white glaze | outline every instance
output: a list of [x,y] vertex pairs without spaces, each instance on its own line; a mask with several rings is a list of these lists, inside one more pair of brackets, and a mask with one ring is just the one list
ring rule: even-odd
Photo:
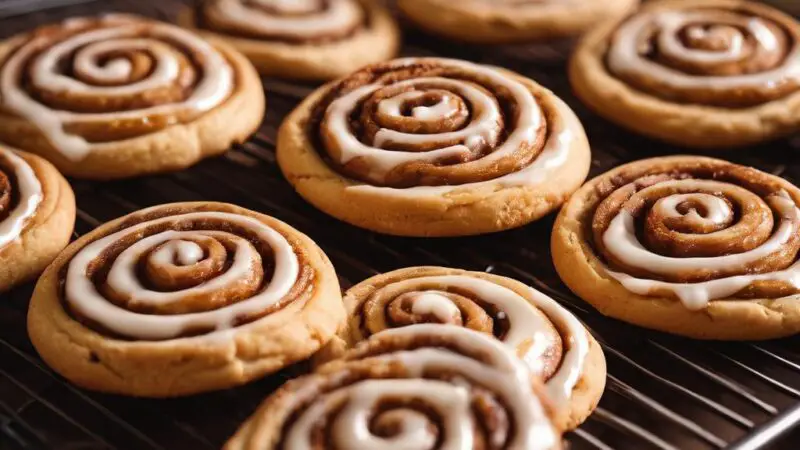
[[800,261],[784,270],[763,274],[743,275],[724,278],[697,283],[674,283],[637,278],[632,276],[607,269],[607,273],[617,280],[629,291],[641,295],[650,295],[655,291],[668,291],[673,293],[687,309],[694,311],[705,309],[710,301],[730,297],[756,281],[777,281],[787,283],[800,290]]
[[[743,34],[734,28],[730,45],[725,51],[717,51],[697,49],[688,51],[681,40],[678,36],[678,30],[670,28],[659,34],[658,40],[659,46],[664,55],[670,56],[674,58],[678,58],[700,64],[719,64],[727,62],[735,62],[740,60],[744,48],[745,38]],[[688,28],[687,32],[690,37],[701,40],[706,39],[713,38],[716,33],[720,33],[727,29],[718,28],[709,30],[698,25]]]
[[340,418],[336,422],[333,429],[333,437],[336,442],[345,443],[348,448],[368,448],[392,450],[435,448],[435,436],[427,430],[428,420],[418,413],[394,411],[405,425],[405,432],[389,439],[372,435],[369,430],[369,416],[381,399],[386,397],[417,398],[421,400],[443,414],[444,428],[454,436],[448,443],[453,449],[473,448],[473,444],[470,396],[467,389],[442,381],[428,380],[424,381],[399,379],[389,381],[369,380],[359,383],[350,390],[347,405],[340,413]]
[[[634,220],[630,213],[623,210],[614,218],[602,237],[603,242],[610,254],[628,266],[646,268],[650,272],[662,275],[668,275],[687,270],[720,270],[735,267],[743,267],[779,250],[792,236],[800,231],[800,211],[785,191],[767,198],[768,203],[780,214],[780,221],[776,229],[767,241],[754,249],[742,253],[713,257],[676,258],[657,254],[646,249],[636,237]],[[800,264],[796,263],[786,269],[770,273],[733,276],[697,283],[676,283],[638,278],[606,268],[607,273],[617,280],[628,290],[640,295],[649,295],[655,291],[670,291],[690,310],[699,310],[705,308],[711,300],[719,299],[731,296],[754,282],[771,280],[786,282],[800,289]],[[676,184],[715,185],[715,182],[696,180],[670,182]]]
[[[36,59],[30,74],[34,84],[53,90],[89,94],[113,96],[129,95],[167,85],[176,80],[179,74],[179,65],[168,44],[141,38],[132,39],[118,38],[118,29],[104,29],[80,35],[52,46],[49,50]],[[107,82],[123,83],[131,74],[132,65],[127,59],[112,60],[108,66],[98,65],[100,57],[111,51],[122,49],[134,51],[146,51],[153,55],[154,63],[154,71],[149,77],[141,81],[126,85],[112,86],[91,85],[66,75],[59,73],[58,64],[70,54],[80,49],[75,59],[75,69]]]
[[[549,297],[531,288],[529,296],[524,297],[507,288],[484,279],[461,275],[449,275],[412,278],[391,284],[392,290],[407,291],[420,284],[461,288],[472,293],[483,301],[492,305],[504,314],[510,325],[502,342],[515,351],[523,343],[533,343],[520,357],[534,373],[540,374],[543,370],[542,357],[547,350],[555,345],[552,335],[547,332],[548,325],[534,309],[539,309],[555,327],[562,339],[564,348],[562,359],[557,371],[547,381],[546,386],[551,399],[558,405],[563,407],[571,398],[573,389],[581,375],[588,350],[588,340],[585,329],[574,316]],[[444,312],[446,307],[437,304],[445,301],[458,311],[457,306],[448,298],[434,292],[429,295],[436,296],[437,307]]]
[[[447,94],[443,94],[438,103],[430,107],[424,106],[417,106],[412,109],[412,117],[423,122],[437,122],[441,120],[449,118],[460,111],[453,102],[453,97]],[[411,101],[424,97],[425,91],[408,91],[387,99],[381,100],[378,105],[378,113],[385,116],[399,117],[403,117],[402,110],[403,105]]]
[[[457,157],[468,157],[476,147],[482,144],[493,146],[499,139],[501,114],[494,100],[485,92],[463,81],[432,77],[407,80],[395,84],[399,89],[422,85],[439,89],[445,89],[463,96],[473,107],[473,120],[468,126],[456,131],[432,134],[413,134],[382,128],[376,134],[373,145],[364,145],[349,127],[349,118],[354,110],[365,99],[384,86],[380,84],[372,84],[361,87],[335,100],[326,111],[323,127],[327,125],[326,137],[330,147],[340,150],[339,163],[346,164],[356,157],[365,158],[371,169],[370,180],[381,183],[389,171],[403,164],[416,161],[433,162],[444,158]],[[510,136],[505,144],[484,158],[491,161],[513,154],[522,142],[533,141],[541,116],[535,120],[531,108],[538,108],[532,95],[528,93],[532,105],[523,103],[522,108],[528,108],[529,114],[521,113],[521,123],[531,123],[531,129],[525,127]],[[442,147],[426,152],[409,152],[381,149],[388,142],[413,145],[428,143],[444,143],[457,140],[463,144]],[[519,83],[510,81],[526,92],[525,87]]]
[[285,14],[298,14],[311,13],[323,6],[322,0],[253,0],[254,3],[260,5],[273,8]]
[[[461,189],[527,187],[534,187],[546,181],[551,173],[567,165],[573,144],[583,133],[583,128],[572,110],[560,99],[553,97],[552,102],[559,120],[548,124],[549,137],[542,151],[531,164],[518,171],[491,180],[453,186],[419,186],[407,188],[380,187],[367,184],[356,184],[349,186],[348,190],[374,194],[407,197],[441,196],[456,192]],[[445,157],[468,155],[469,147],[464,145],[443,148],[427,152],[405,152],[384,150],[363,144],[353,135],[346,122],[347,114],[355,108],[357,102],[376,90],[380,86],[370,85],[354,91],[336,101],[336,111],[331,104],[325,116],[333,120],[330,130],[336,136],[340,149],[346,149],[340,161],[344,163],[357,156],[368,158],[374,171],[369,175],[379,181],[393,167],[411,161],[431,161]],[[503,144],[485,157],[483,161],[495,161],[516,151],[522,142],[533,142],[535,134],[544,120],[543,112],[526,86],[493,68],[466,62],[446,59],[437,59],[440,63],[454,66],[466,71],[477,73],[491,82],[505,87],[521,107],[518,124],[505,124],[514,131]],[[490,138],[495,138],[489,121],[479,115],[472,120],[471,133],[458,134],[466,144],[491,143]],[[424,143],[430,135],[404,135],[401,142]],[[398,67],[413,64],[419,60],[408,58],[397,63]],[[454,81],[462,93],[466,83],[447,79],[428,78],[434,80]],[[479,102],[484,107],[488,107],[485,94],[480,91]],[[422,84],[419,80],[408,80],[409,85]],[[492,109],[496,111],[497,106],[492,99]],[[392,131],[392,136],[399,140],[399,135]]]
[[[112,289],[130,299],[133,304],[157,305],[181,302],[186,295],[199,295],[216,292],[229,286],[235,286],[243,278],[261,264],[260,256],[247,239],[240,237],[231,238],[236,242],[235,255],[231,267],[221,275],[192,289],[173,292],[163,292],[146,289],[139,280],[136,271],[137,262],[150,250],[164,243],[171,246],[184,246],[176,254],[183,260],[197,262],[202,255],[202,250],[198,253],[199,247],[188,244],[184,239],[208,237],[231,237],[228,232],[202,231],[167,231],[142,239],[126,249],[117,257],[108,274],[107,283]],[[176,247],[170,247],[171,251]]]
[[347,189],[352,191],[392,196],[416,198],[454,194],[463,189],[528,187],[532,188],[538,186],[547,181],[549,176],[569,163],[573,143],[577,137],[576,131],[583,134],[582,127],[577,118],[567,105],[560,100],[556,99],[555,104],[564,123],[559,122],[553,126],[552,133],[543,150],[530,165],[518,171],[490,180],[460,185],[444,186],[419,186],[407,188],[394,188],[373,186],[365,184],[350,185]]
[[778,50],[779,42],[776,36],[772,32],[764,23],[757,19],[752,19],[748,24],[748,28],[753,34],[762,47],[769,51],[773,51]]
[[[710,194],[696,193],[673,195],[659,199],[653,207],[654,213],[666,218],[681,218],[699,226],[706,224],[719,225],[726,223],[726,220],[731,219],[734,213],[727,202],[720,198]],[[705,215],[701,216],[695,208],[691,208],[686,215],[678,211],[678,206],[688,201],[692,201],[701,204],[705,209]]]
[[[495,393],[507,410],[514,431],[513,440],[502,448],[525,450],[544,450],[554,448],[558,443],[558,437],[548,419],[540,401],[532,390],[529,371],[509,350],[492,338],[480,333],[454,326],[422,324],[384,331],[375,336],[386,336],[404,339],[422,336],[443,336],[456,343],[458,348],[486,357],[490,360],[485,363],[445,349],[429,348],[401,351],[371,357],[369,360],[400,363],[405,370],[402,379],[365,380],[317,397],[312,405],[303,411],[288,430],[285,441],[287,448],[298,450],[310,450],[313,426],[329,413],[332,408],[346,398],[345,408],[332,418],[332,439],[342,448],[361,449],[434,449],[460,450],[473,448],[475,440],[471,397],[466,383],[423,378],[429,373],[458,373],[470,383],[485,387]],[[428,419],[418,413],[404,409],[386,412],[402,422],[402,432],[389,438],[375,436],[369,430],[374,408],[381,398],[398,397],[419,399],[436,411],[443,422],[440,447],[435,447],[435,438],[427,429]],[[310,394],[301,392],[293,397],[301,401]]]
[[[117,334],[140,339],[163,340],[174,338],[189,328],[210,328],[216,330],[225,330],[234,326],[236,319],[265,310],[288,294],[299,274],[299,261],[290,244],[282,235],[256,219],[236,214],[217,212],[198,212],[166,217],[138,224],[112,234],[89,244],[77,253],[68,266],[64,291],[66,301],[82,316]],[[204,220],[219,220],[249,229],[261,240],[269,244],[273,251],[275,264],[274,274],[267,287],[252,297],[215,310],[187,314],[167,315],[142,314],[124,309],[110,302],[98,292],[93,282],[87,276],[88,266],[110,246],[127,236],[133,235],[150,226],[182,220]],[[248,277],[253,264],[261,263],[256,251],[246,239],[226,232],[209,230],[179,231],[169,230],[146,237],[123,251],[112,264],[107,281],[115,290],[130,295],[133,301],[143,304],[162,305],[180,301],[184,296],[213,291]],[[163,243],[171,245],[170,252],[177,251],[177,255],[187,263],[198,262],[202,256],[189,245],[180,244],[188,239],[201,240],[223,235],[237,243],[233,264],[225,273],[212,280],[191,288],[173,292],[162,292],[146,289],[136,278],[136,256]]]
[[257,7],[250,7],[242,0],[214,0],[209,5],[215,20],[223,21],[254,33],[273,35],[293,36],[302,39],[312,39],[338,33],[356,26],[363,21],[363,10],[356,0],[329,0],[329,8],[322,8],[321,2],[305,0],[298,2],[287,0],[258,0],[257,2],[282,12],[288,15],[275,15]]
[[[488,93],[465,81],[438,77],[424,77],[406,80],[392,84],[398,88],[410,88],[423,85],[426,89],[448,90],[463,97],[474,109],[472,122],[461,130],[436,134],[419,135],[383,129],[378,132],[383,136],[377,139],[376,145],[381,141],[415,144],[459,140],[465,144],[427,152],[404,152],[385,150],[378,147],[362,144],[349,127],[347,119],[360,102],[384,86],[380,84],[366,85],[335,100],[326,111],[325,123],[329,124],[328,133],[335,147],[341,151],[339,162],[344,164],[356,157],[367,158],[374,168],[375,178],[380,182],[387,172],[401,164],[412,161],[433,161],[444,157],[471,153],[466,145],[468,139],[477,137],[488,143],[495,142],[499,134],[498,123],[501,116],[497,103]],[[475,75],[507,90],[514,99],[519,111],[517,124],[508,124],[513,130],[504,143],[483,159],[487,161],[495,161],[515,153],[524,142],[534,142],[536,134],[544,119],[542,112],[528,88],[523,84],[492,68],[462,61],[439,59],[440,63]],[[416,59],[406,59],[395,63],[398,68],[415,63]]]
[[551,321],[562,336],[564,350],[561,363],[558,369],[545,384],[550,399],[562,408],[566,407],[569,400],[572,396],[573,390],[583,374],[586,359],[589,352],[589,341],[586,330],[578,319],[557,302],[548,296],[532,288],[528,288],[533,302]]
[[791,199],[772,195],[769,199],[782,215],[779,226],[769,239],[760,246],[746,252],[714,257],[699,257],[683,258],[666,256],[651,252],[640,242],[636,234],[634,218],[629,212],[623,209],[611,222],[603,235],[603,242],[609,253],[627,266],[646,268],[655,274],[668,275],[687,270],[722,270],[733,267],[740,267],[757,261],[777,251],[797,232],[800,225],[800,212]]
[[159,266],[168,266],[173,265],[175,261],[182,266],[189,266],[195,264],[203,259],[204,253],[203,249],[195,242],[187,240],[171,240],[156,251],[152,253],[151,260]]
[[431,121],[450,117],[459,111],[450,101],[450,97],[443,97],[437,104],[429,107],[425,106],[421,106],[415,107],[412,111],[412,116],[417,119]]
[[789,50],[783,64],[776,68],[759,73],[726,76],[694,75],[685,73],[649,60],[639,53],[640,37],[645,35],[654,25],[658,32],[658,50],[675,59],[706,64],[740,61],[745,55],[741,31],[727,50],[718,52],[686,48],[680,41],[678,32],[688,25],[697,23],[746,28],[765,51],[777,51],[778,40],[761,19],[743,17],[717,11],[650,11],[639,13],[625,23],[618,29],[615,40],[608,53],[608,63],[612,73],[653,78],[672,89],[705,89],[718,92],[755,86],[771,86],[784,80],[800,78],[800,46],[795,43]]
[[430,291],[421,292],[411,297],[412,305],[412,313],[416,315],[432,315],[436,317],[442,322],[446,322],[459,315],[460,311],[456,304],[442,292]]
[[28,221],[34,216],[39,205],[44,197],[42,186],[33,169],[24,159],[13,152],[0,147],[0,158],[9,165],[12,170],[18,192],[12,194],[12,198],[18,198],[16,205],[0,223],[0,250],[19,237]]
[[[92,151],[93,145],[80,136],[68,133],[64,128],[71,123],[105,122],[165,114],[176,115],[205,112],[221,104],[228,96],[233,88],[233,71],[223,56],[208,43],[194,34],[171,25],[154,23],[147,24],[147,37],[136,37],[142,25],[138,20],[115,16],[102,19],[110,26],[76,34],[48,48],[34,60],[30,75],[34,85],[52,91],[64,91],[113,97],[131,95],[175,83],[179,75],[178,62],[170,51],[168,41],[176,41],[202,55],[201,77],[188,98],[182,102],[149,107],[137,110],[108,113],[81,113],[54,109],[40,102],[23,89],[18,83],[25,66],[34,56],[37,46],[47,38],[34,38],[24,45],[7,60],[0,75],[0,93],[5,107],[35,124],[55,147],[69,160],[80,161]],[[104,67],[98,65],[98,56],[112,49],[147,50],[154,58],[154,70],[147,78],[127,85],[111,86],[97,86],[60,74],[59,63],[65,55],[77,50],[75,69],[103,81],[116,82],[124,80],[130,73],[132,68],[129,61],[118,59],[111,61]]]

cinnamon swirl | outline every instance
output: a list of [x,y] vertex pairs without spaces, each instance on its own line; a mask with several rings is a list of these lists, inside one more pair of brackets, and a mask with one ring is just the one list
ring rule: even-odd
[[794,18],[762,4],[738,0],[666,0],[652,3],[625,20],[598,27],[586,36],[572,59],[570,77],[576,93],[598,113],[635,131],[676,144],[707,148],[740,147],[776,138],[800,129],[800,26]]
[[530,80],[504,70],[463,61],[437,58],[408,58],[368,67],[316,91],[286,118],[279,131],[277,157],[284,175],[304,198],[327,213],[356,226],[390,234],[420,236],[445,236],[479,234],[517,227],[538,219],[559,206],[584,180],[588,172],[590,153],[584,130],[572,111],[555,95]]
[[105,224],[69,246],[48,269],[37,284],[30,305],[28,323],[30,338],[45,362],[75,384],[90,389],[139,396],[164,397],[182,395],[234,386],[270,373],[311,355],[333,336],[345,316],[337,279],[329,260],[310,239],[278,220],[231,205],[214,203],[180,203],[149,208]]
[[221,44],[212,45],[195,34],[168,24],[129,15],[110,15],[94,18],[76,18],[42,27],[0,43],[0,140],[44,156],[67,175],[97,179],[111,179],[184,168],[205,157],[223,152],[234,142],[241,142],[259,126],[264,110],[263,92],[256,72],[241,54]]
[[393,58],[399,46],[399,31],[391,16],[379,2],[368,0],[203,0],[195,7],[187,7],[179,19],[182,25],[197,29],[207,37],[228,42],[247,56],[262,74],[296,79],[327,80],[345,75],[365,65]]
[[347,291],[344,300],[348,315],[348,323],[318,356],[318,360],[334,359],[359,343],[385,330],[410,326],[423,323],[460,326],[492,336],[501,341],[526,363],[530,371],[546,382],[545,388],[554,410],[554,422],[560,429],[572,429],[581,423],[597,405],[605,385],[605,360],[600,346],[575,317],[551,298],[515,280],[490,274],[438,267],[415,267],[395,271],[369,278]]
[[482,333],[458,327],[422,324],[380,332],[346,354],[344,359],[324,366],[315,373],[289,382],[267,400],[225,446],[225,450],[264,449],[384,449],[388,448],[431,449],[435,448],[556,450],[561,448],[560,431],[552,424],[547,402],[527,368],[513,353],[496,340]]
[[0,291],[4,291],[18,284],[38,276],[69,242],[75,221],[75,198],[71,188],[67,182],[53,166],[41,158],[31,154],[0,146]]
[[566,284],[577,294],[597,307],[602,313],[646,327],[699,338],[716,339],[764,339],[790,335],[800,331],[800,308],[796,305],[800,288],[800,265],[797,261],[800,251],[800,189],[785,180],[752,168],[708,158],[677,156],[639,161],[617,168],[590,181],[573,196],[561,212],[554,229],[552,247],[555,265]]

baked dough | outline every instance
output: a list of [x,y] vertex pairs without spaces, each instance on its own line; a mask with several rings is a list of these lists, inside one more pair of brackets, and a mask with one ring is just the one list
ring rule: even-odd
[[273,372],[310,356],[328,341],[345,319],[336,273],[326,256],[309,238],[276,219],[228,204],[200,202],[163,205],[142,210],[105,224],[70,245],[42,275],[32,296],[28,317],[28,330],[32,343],[47,364],[74,384],[88,389],[135,396],[171,397],[237,386]]
[[800,189],[783,179],[754,169],[715,159],[687,156],[648,159],[624,165],[587,182],[561,210],[552,235],[552,254],[558,273],[570,289],[606,315],[645,327],[701,339],[740,340],[775,338],[800,333],[800,286],[797,282],[800,265],[797,260],[800,249]]
[[182,169],[206,157],[225,152],[234,142],[242,142],[259,126],[264,113],[264,94],[256,71],[240,53],[221,43],[210,44],[195,34],[168,24],[128,15],[110,15],[97,18],[74,18],[14,37],[0,44],[0,140],[45,157],[67,175],[93,179],[112,179]]
[[577,36],[599,23],[607,19],[622,17],[638,5],[639,0],[465,0],[458,1],[448,0],[398,0],[398,7],[405,16],[425,30],[455,40],[490,44],[541,41]]
[[561,450],[561,432],[552,423],[547,400],[538,383],[519,359],[498,341],[482,333],[454,326],[422,324],[381,332],[346,354],[343,360],[325,365],[313,374],[290,381],[266,400],[225,446],[224,450],[266,449],[341,448],[377,449],[393,444],[398,448],[416,449],[441,448],[494,448],[544,450]]
[[457,60],[434,58],[407,58],[368,67],[341,80],[325,85],[307,98],[286,119],[278,132],[277,155],[282,172],[302,197],[325,212],[353,225],[388,234],[412,236],[457,236],[494,232],[527,224],[556,209],[585,179],[590,165],[590,152],[584,130],[572,111],[551,92],[532,81],[505,70]]
[[75,222],[75,200],[73,192],[68,183],[50,163],[35,155],[0,146],[0,292],[36,277],[50,264],[69,242]]
[[329,80],[343,76],[366,65],[392,59],[396,54],[400,44],[399,30],[389,12],[377,2],[370,0],[304,0],[291,2],[275,0],[248,2],[241,0],[205,0],[195,7],[186,7],[179,17],[179,23],[187,27],[194,28],[211,39],[225,41],[246,55],[263,75],[305,80]]
[[650,3],[626,20],[606,23],[587,34],[573,55],[569,72],[572,85],[578,97],[599,114],[636,132],[675,144],[700,148],[719,149],[745,146],[782,137],[800,129],[800,24],[793,18],[763,4],[738,0],[669,0]]
[[438,267],[413,267],[378,275],[361,282],[346,292],[344,300],[348,315],[347,326],[315,357],[316,361],[332,360],[371,336],[386,330],[424,323],[460,326],[491,335],[502,341],[526,363],[531,371],[546,381],[545,387],[554,410],[554,422],[559,429],[573,429],[583,422],[595,408],[604,390],[606,374],[605,358],[599,344],[575,317],[551,298],[513,279],[491,274]]

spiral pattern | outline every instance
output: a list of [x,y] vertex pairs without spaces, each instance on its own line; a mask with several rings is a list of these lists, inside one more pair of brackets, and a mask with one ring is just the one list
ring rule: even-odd
[[305,251],[288,237],[256,217],[204,208],[186,209],[164,206],[145,210],[134,215],[114,232],[86,245],[71,259],[63,277],[63,297],[70,312],[88,326],[102,333],[131,339],[161,341],[180,337],[221,333],[276,312],[293,302],[304,302],[313,292],[314,269],[306,263]]
[[30,219],[35,215],[37,208],[43,199],[43,188],[32,167],[21,157],[10,150],[0,147],[0,252],[3,247],[17,239]]
[[607,62],[610,72],[633,86],[646,92],[672,101],[728,107],[750,107],[782,98],[800,89],[800,27],[792,18],[765,6],[738,2],[710,2],[707,6],[688,1],[657,8],[653,7],[638,13],[620,25],[613,37],[608,49]]
[[550,422],[548,409],[536,391],[530,374],[519,360],[500,343],[484,334],[457,327],[422,324],[379,333],[347,355],[344,361],[323,366],[317,373],[290,382],[270,398],[227,445],[226,449],[261,448],[311,449],[318,448],[401,449],[405,448],[426,449],[446,448],[473,449],[505,448],[552,449],[560,448],[558,434]]
[[455,325],[494,336],[517,354],[527,365],[530,370],[547,381],[546,387],[551,400],[560,407],[567,404],[582,373],[589,349],[586,331],[577,319],[552,299],[529,287],[523,295],[480,274],[433,271],[423,271],[413,276],[397,275],[362,298],[359,294],[348,293],[346,301],[357,324],[352,327],[350,339],[359,342],[385,330],[423,323]]
[[528,85],[520,78],[497,69],[461,61],[433,58],[411,58],[369,67],[339,82],[319,105],[309,130],[318,131],[319,146],[333,166],[343,174],[366,184],[354,188],[386,187],[428,193],[487,182],[515,185],[525,185],[541,182],[543,174],[566,163],[568,148],[574,137],[573,130],[581,128],[575,117],[562,102],[553,96],[535,96]]
[[189,122],[224,102],[234,89],[234,73],[226,58],[208,43],[191,33],[170,25],[131,16],[110,15],[99,18],[78,18],[35,30],[6,57],[0,70],[0,94],[5,109],[33,123],[66,158],[77,161],[83,159],[92,149],[93,144],[133,138],[161,130],[171,125]]
[[358,0],[207,0],[200,7],[199,18],[203,27],[215,31],[221,31],[229,35],[240,36],[262,40],[271,40],[295,43],[320,43],[336,41],[346,38],[354,33],[360,28],[366,26],[366,12]]
[[776,298],[800,292],[800,266],[796,263],[800,244],[800,211],[797,206],[800,196],[796,188],[780,179],[754,169],[716,160],[699,159],[696,163],[684,160],[676,164],[661,164],[654,162],[646,169],[615,176],[600,185],[602,198],[592,216],[593,243],[608,266],[608,273],[631,291],[643,295],[664,295],[677,297],[691,310],[703,309],[710,300],[725,298]]

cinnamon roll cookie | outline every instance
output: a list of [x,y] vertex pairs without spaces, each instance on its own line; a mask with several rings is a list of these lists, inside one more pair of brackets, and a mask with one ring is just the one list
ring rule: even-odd
[[186,7],[179,20],[182,25],[200,30],[206,36],[226,41],[245,54],[262,74],[288,78],[312,80],[330,80],[347,74],[365,65],[391,59],[399,48],[399,31],[390,14],[379,2],[371,0],[204,0],[194,7]]
[[592,180],[579,190],[564,207],[556,223],[552,238],[552,251],[555,265],[564,282],[578,295],[606,314],[641,326],[698,338],[735,340],[776,338],[800,332],[800,265],[797,260],[800,249],[800,189],[783,179],[754,169],[715,159],[683,156],[643,160],[622,166]]
[[41,158],[28,153],[15,151],[0,145],[0,292],[37,276],[49,265],[70,241],[76,215],[74,194],[68,183],[53,166]]
[[388,234],[415,236],[449,236],[487,233],[525,225],[557,208],[585,180],[591,158],[584,130],[575,115],[557,96],[529,79],[502,69],[456,60],[433,58],[408,58],[372,66],[318,89],[287,117],[280,129],[277,146],[278,163],[287,179],[305,199],[327,213],[353,225]]
[[554,421],[560,429],[572,429],[582,422],[596,406],[604,390],[606,370],[603,353],[598,343],[575,317],[551,298],[515,280],[491,274],[438,267],[414,267],[395,271],[373,277],[355,286],[345,294],[345,304],[348,314],[347,326],[318,354],[320,360],[334,359],[360,342],[387,329],[400,328],[421,323],[455,325],[488,334],[500,340],[525,362],[532,372],[546,381],[545,389],[554,406]]
[[443,0],[398,0],[398,6],[404,15],[427,31],[452,39],[477,43],[510,43],[553,39],[579,35],[594,25],[606,19],[621,17],[637,6],[640,0],[590,0],[586,1],[572,0],[465,0],[461,1]]
[[562,448],[560,432],[552,423],[547,401],[525,365],[498,341],[482,333],[458,327],[423,324],[381,332],[347,353],[343,360],[326,365],[313,374],[291,381],[266,400],[225,446],[225,450],[266,449],[385,449],[389,448],[420,449],[438,448],[556,450]]
[[264,97],[259,78],[252,66],[241,54],[222,44],[211,45],[193,33],[171,25],[133,16],[110,15],[96,18],[76,18],[42,27],[0,43],[0,140],[44,156],[67,175],[95,179],[119,178],[184,168],[206,157],[224,152],[232,143],[244,141],[259,125],[264,113]]
[[780,137],[800,129],[800,24],[789,16],[762,4],[737,0],[668,0],[649,4],[627,19],[598,27],[586,36],[574,55],[571,63],[570,76],[576,94],[598,113],[637,132],[675,144],[704,148],[720,148],[744,146]]
[[172,204],[142,210],[104,225],[70,245],[44,273],[34,291],[28,315],[28,330],[34,346],[47,364],[75,384],[89,389],[138,396],[169,397],[231,387],[273,372],[313,354],[332,337],[345,318],[337,278],[328,258],[309,238],[276,219],[231,205],[205,202]]

